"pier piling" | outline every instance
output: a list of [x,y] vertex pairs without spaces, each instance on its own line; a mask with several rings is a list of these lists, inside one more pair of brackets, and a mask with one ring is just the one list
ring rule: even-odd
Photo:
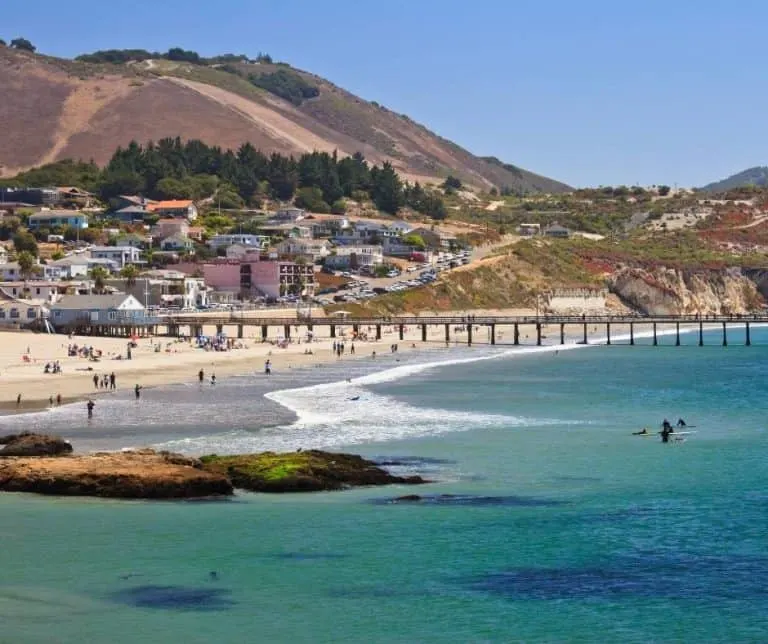
[[540,322],[536,322],[537,340],[537,346],[541,346],[542,344],[542,326]]
[[657,325],[654,321],[653,326],[653,346],[657,346],[658,345],[657,332]]
[[561,322],[560,327],[560,344],[563,345],[565,344],[565,324]]
[[681,342],[680,341],[680,323],[676,321],[676,346],[680,346]]
[[450,326],[447,322],[444,326],[445,336],[445,341],[447,345],[450,341]]
[[380,324],[376,324],[376,340],[381,340],[382,338],[382,328]]
[[700,347],[704,346],[703,335],[703,322],[699,320],[699,340],[698,344]]
[[491,323],[490,328],[490,342],[491,346],[496,344],[496,333],[495,335],[496,325]]
[[404,339],[404,326],[405,325],[401,324],[399,326],[399,337],[400,341],[403,341]]
[[261,330],[262,341],[266,341],[268,334],[268,326],[266,325],[262,325]]
[[516,322],[514,325],[514,337],[513,342],[515,346],[519,345],[519,326]]
[[746,338],[745,342],[746,346],[751,346],[750,327],[750,323],[746,322],[745,330],[746,334]]
[[473,325],[471,323],[467,325],[467,329],[468,337],[467,335],[468,341],[468,346],[472,346]]
[[631,321],[629,325],[630,335],[630,346],[634,346],[635,343],[634,338],[634,325]]
[[421,336],[422,342],[426,342],[427,340],[427,325],[422,323],[421,328]]
[[723,331],[723,339],[722,343],[723,347],[728,346],[727,337],[727,323],[723,321],[722,325]]
[[609,321],[607,324],[606,322],[606,333],[607,345],[611,346],[611,325]]

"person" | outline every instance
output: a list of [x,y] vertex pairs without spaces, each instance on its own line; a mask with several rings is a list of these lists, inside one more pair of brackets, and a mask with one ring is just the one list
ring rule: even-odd
[[269,376],[270,374],[271,376],[271,361],[268,359],[265,363],[265,374]]
[[88,417],[89,419],[93,417],[93,410],[95,406],[95,405],[94,401],[89,399],[87,405],[87,411]]
[[18,407],[21,405],[22,395],[20,392],[17,397],[16,404],[17,408]]
[[56,402],[57,406],[60,406],[62,403],[62,397],[60,393],[58,393],[56,397]]
[[666,431],[670,431],[672,430],[672,426],[669,421],[665,418],[663,421],[662,426],[662,430]]
[[202,369],[201,368],[198,374],[199,383],[202,384],[204,380],[204,370]]
[[49,406],[52,407],[53,407],[54,402],[54,398],[52,394],[49,398]]
[[114,372],[112,372],[109,377],[110,389],[111,390],[115,390],[116,388],[116,376]]
[[683,428],[687,426],[686,422],[681,418],[679,418],[676,425],[677,425],[678,428]]
[[648,430],[645,426],[641,431],[637,432],[633,432],[633,435],[644,435],[648,434]]
[[140,399],[140,394],[142,387],[138,384],[136,384],[134,389],[135,393],[135,397],[137,401],[138,400]]
[[98,374],[94,374],[93,378],[94,386],[97,390],[99,387],[99,378]]
[[213,374],[211,376],[211,385],[215,385],[216,383],[216,376],[217,375]]
[[674,432],[671,426],[667,426],[669,427],[664,427],[660,433],[661,434],[661,438],[663,443],[668,443],[670,434]]

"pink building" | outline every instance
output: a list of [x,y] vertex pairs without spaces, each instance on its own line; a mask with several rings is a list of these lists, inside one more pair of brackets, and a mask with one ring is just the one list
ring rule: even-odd
[[261,261],[256,257],[249,255],[242,259],[222,258],[199,264],[191,263],[184,263],[174,267],[179,271],[190,274],[201,273],[206,285],[212,287],[215,291],[235,293],[245,298],[261,295],[275,298],[292,294],[298,295],[303,293],[309,295],[314,294],[314,267],[310,264],[299,264],[288,261]]

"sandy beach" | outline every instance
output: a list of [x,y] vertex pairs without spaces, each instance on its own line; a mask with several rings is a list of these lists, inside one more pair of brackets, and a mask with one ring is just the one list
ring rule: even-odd
[[[373,354],[389,353],[393,344],[401,351],[445,348],[443,325],[428,327],[427,343],[422,342],[421,329],[416,326],[407,327],[402,342],[395,326],[383,326],[381,340],[354,339],[351,324],[337,326],[337,340],[344,339],[346,352],[340,358],[334,353],[328,327],[317,327],[313,338],[307,338],[306,327],[301,327],[288,345],[278,343],[278,329],[272,328],[267,342],[262,342],[259,327],[246,327],[243,340],[234,340],[235,347],[227,351],[204,350],[188,339],[180,340],[161,336],[137,339],[128,360],[128,343],[125,338],[75,336],[22,332],[0,332],[0,412],[26,412],[47,407],[60,396],[62,404],[88,398],[110,395],[110,389],[94,386],[94,376],[101,378],[114,373],[117,390],[133,389],[137,384],[144,388],[184,382],[196,382],[201,369],[207,382],[214,373],[217,379],[233,375],[264,372],[265,362],[269,359],[274,373],[309,365],[355,359],[374,359]],[[531,310],[461,312],[468,315],[535,315]],[[97,361],[81,356],[69,356],[69,348],[91,347],[100,356]],[[473,346],[487,346],[491,340],[487,328],[480,327],[474,333]],[[546,345],[559,343],[559,325],[542,328]],[[450,347],[466,346],[466,332],[452,327]],[[497,329],[496,342],[505,345],[512,344],[512,328]],[[531,326],[521,329],[520,342],[525,345],[535,344],[535,332]],[[580,326],[567,327],[567,343],[574,343],[582,339]],[[604,326],[590,326],[588,332],[591,340],[598,340],[606,335]],[[59,361],[61,373],[45,373],[45,366]],[[613,337],[628,333],[629,329],[617,324],[612,327]],[[214,326],[203,330],[211,336],[216,335]],[[374,329],[370,329],[369,337],[375,337]],[[659,324],[659,334],[665,330]]]

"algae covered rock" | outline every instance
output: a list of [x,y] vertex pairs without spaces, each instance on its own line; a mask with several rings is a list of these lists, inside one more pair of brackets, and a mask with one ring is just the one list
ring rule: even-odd
[[372,486],[394,484],[419,484],[428,482],[418,476],[406,477],[396,476],[379,467],[373,462],[356,455],[326,452],[318,450],[310,450],[287,453],[264,452],[259,454],[226,456],[211,455],[200,457],[204,471],[221,474],[228,477],[236,488],[262,492],[297,492],[335,490],[358,486]]
[[0,437],[0,445],[4,446],[0,451],[0,456],[31,457],[45,457],[71,454],[73,450],[71,444],[60,437],[28,432]]

